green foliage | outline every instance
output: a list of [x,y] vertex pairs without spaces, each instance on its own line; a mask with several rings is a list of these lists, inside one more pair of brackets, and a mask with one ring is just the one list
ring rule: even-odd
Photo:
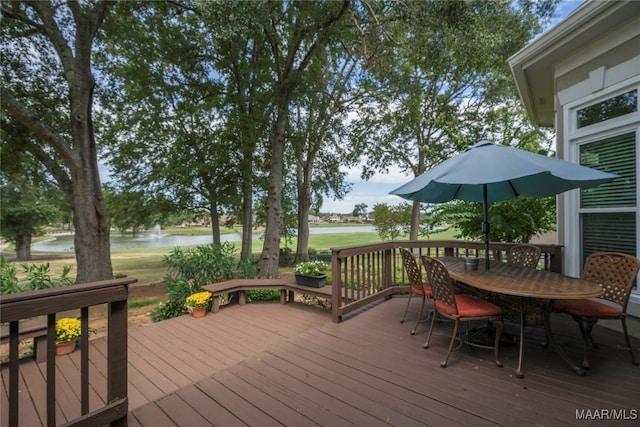
[[0,257],[0,294],[7,294],[65,286],[72,284],[73,282],[69,276],[73,265],[64,265],[63,270],[59,277],[51,277],[50,267],[50,263],[40,264],[19,264],[22,271],[21,275],[18,272],[18,268],[15,263],[8,263],[4,257]]
[[239,273],[239,277],[248,279],[255,278],[257,272],[255,263],[253,259],[245,259],[239,261],[238,267]]
[[400,203],[399,205],[390,207],[386,204],[376,204],[374,207],[374,220],[373,224],[377,231],[379,236],[383,240],[395,240],[409,232],[411,221],[411,212],[412,206],[407,203]]
[[273,289],[262,289],[260,290],[253,290],[247,291],[247,298],[251,301],[276,301],[280,299],[280,291]]
[[17,276],[17,268],[15,263],[8,263],[4,257],[0,257],[0,294],[9,294],[16,293],[21,291],[19,284],[19,280]]
[[167,294],[170,299],[176,301],[180,301],[184,304],[188,296],[201,290],[201,285],[196,283],[185,280],[179,279],[175,279],[168,276],[162,279]]
[[[495,241],[523,243],[529,242],[532,237],[555,229],[556,220],[555,197],[539,198],[531,198],[520,197],[510,200],[489,204],[490,240]],[[459,233],[454,237],[473,240],[483,240],[482,225],[484,218],[482,204],[462,201],[456,201],[435,206],[432,214],[431,223],[435,225],[442,224],[447,224],[459,230]]]
[[186,249],[178,247],[174,248],[169,254],[163,258],[163,263],[168,266],[169,273],[161,280],[171,301],[163,304],[155,310],[155,318],[152,312],[152,320],[157,321],[181,315],[188,296],[201,291],[203,285],[233,279],[237,256],[237,248],[229,241],[218,245],[214,244],[204,245]]
[[176,246],[163,260],[163,263],[168,266],[170,278],[176,280],[184,280],[198,286],[232,279],[234,276],[237,248],[231,242],[225,242],[218,245],[213,244],[197,246],[198,247],[185,249]]
[[155,304],[158,302],[158,299],[154,297],[150,298],[149,298],[137,300],[129,300],[128,303],[128,308],[131,309],[143,307]]
[[367,214],[367,211],[368,205],[364,203],[360,203],[355,205],[352,213],[353,216],[363,216]]
[[157,322],[168,319],[180,316],[186,313],[184,303],[184,301],[173,300],[169,300],[169,301],[161,303],[158,307],[151,312],[151,318],[153,322]]

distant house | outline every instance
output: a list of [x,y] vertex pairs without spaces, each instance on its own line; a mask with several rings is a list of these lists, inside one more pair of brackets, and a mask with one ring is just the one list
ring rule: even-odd
[[[611,183],[589,190],[564,193],[558,197],[558,243],[564,245],[564,270],[566,274],[579,277],[585,257],[595,251],[615,251],[638,255],[638,238],[639,228],[637,168],[640,163],[640,110],[638,106],[638,93],[640,89],[640,1],[586,1],[564,20],[510,58],[509,63],[529,118],[534,125],[555,128],[557,153],[559,158],[615,173],[623,177]],[[628,309],[629,314],[640,317],[640,292],[637,286],[632,293]]]
[[342,222],[342,217],[338,215],[331,215],[328,219],[329,222],[334,223]]
[[315,224],[321,223],[322,221],[323,220],[319,217],[314,215],[309,214],[311,215],[308,215],[308,223]]

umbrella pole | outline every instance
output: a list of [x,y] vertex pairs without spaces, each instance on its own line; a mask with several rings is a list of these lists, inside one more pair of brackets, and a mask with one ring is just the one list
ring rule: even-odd
[[490,270],[489,247],[489,240],[490,228],[488,212],[488,203],[487,186],[485,183],[483,186],[483,203],[484,217],[484,221],[482,225],[482,229],[485,236],[485,266],[486,270]]

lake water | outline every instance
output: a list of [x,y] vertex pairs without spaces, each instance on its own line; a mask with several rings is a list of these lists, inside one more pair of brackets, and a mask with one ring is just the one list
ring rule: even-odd
[[[166,247],[201,245],[213,243],[211,235],[190,236],[165,234],[161,233],[141,233],[136,235],[111,233],[111,249],[115,250],[128,249],[144,249]],[[51,240],[37,243],[31,246],[33,251],[56,252],[73,252],[74,248],[74,237],[71,235],[62,235],[60,236],[53,236]],[[348,226],[346,227],[333,227],[311,228],[309,234],[338,234],[366,232],[375,232],[374,226]],[[221,241],[231,241],[229,242],[241,241],[241,234],[222,234]],[[254,234],[254,239],[258,239],[261,236]]]

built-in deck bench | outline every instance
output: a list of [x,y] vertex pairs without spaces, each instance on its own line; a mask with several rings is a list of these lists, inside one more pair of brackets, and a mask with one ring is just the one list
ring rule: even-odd
[[[39,318],[37,319],[27,319],[19,322],[19,340],[21,340],[33,338],[34,343],[33,348],[33,357],[38,364],[46,361],[47,329],[47,318]],[[0,345],[9,343],[10,335],[10,329],[9,324],[1,325],[0,334]]]
[[238,305],[246,305],[246,291],[267,289],[280,291],[280,303],[285,304],[288,302],[293,302],[296,292],[313,296],[330,299],[331,297],[331,286],[326,286],[318,288],[296,284],[294,278],[284,278],[280,279],[237,279],[206,285],[202,288],[212,293],[212,306],[211,311],[216,314],[220,308],[220,296],[226,294],[233,293],[237,293],[238,297]]

